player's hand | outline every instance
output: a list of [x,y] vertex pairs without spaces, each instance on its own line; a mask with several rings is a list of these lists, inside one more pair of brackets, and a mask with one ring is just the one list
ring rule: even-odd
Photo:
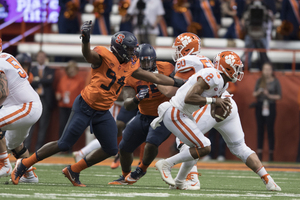
[[139,101],[140,101],[145,98],[149,91],[149,88],[145,89],[141,89],[137,95],[136,96]]
[[221,106],[223,109],[224,110],[230,111],[232,107],[231,104],[230,99],[228,98],[223,98],[225,99],[220,98],[216,98],[216,106]]
[[82,43],[87,44],[85,43],[89,43],[90,39],[90,34],[92,25],[92,21],[90,20],[91,21],[86,21],[82,24],[81,29],[81,34],[80,38],[82,38]]

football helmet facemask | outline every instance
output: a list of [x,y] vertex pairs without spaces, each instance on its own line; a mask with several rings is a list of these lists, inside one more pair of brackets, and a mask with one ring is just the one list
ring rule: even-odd
[[142,69],[148,71],[152,72],[156,70],[156,53],[153,47],[149,44],[141,44],[137,49],[138,56],[140,60],[141,66]]
[[231,82],[235,83],[237,81],[241,81],[244,75],[243,68],[243,64],[239,56],[235,53],[231,51],[224,51],[220,53],[213,59],[214,66],[219,72],[224,73],[227,77],[231,79]]
[[132,59],[136,59],[136,48],[138,47],[138,43],[136,38],[132,33],[125,31],[119,31],[112,36],[111,41],[111,46],[110,48],[113,53],[116,57],[120,58],[121,63],[126,63],[132,60]]
[[201,39],[196,35],[192,33],[190,33],[186,32],[188,33],[183,33],[176,37],[172,47],[175,48],[175,52],[172,56],[172,57],[175,62],[180,58],[184,56],[192,54],[193,55],[195,55],[200,54],[201,46]]

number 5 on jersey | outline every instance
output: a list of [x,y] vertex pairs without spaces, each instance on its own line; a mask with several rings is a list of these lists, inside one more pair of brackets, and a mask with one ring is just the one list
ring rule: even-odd
[[21,78],[25,78],[27,77],[27,73],[25,71],[21,66],[19,62],[13,57],[11,57],[13,56],[9,57],[6,61],[12,65],[18,72],[18,73]]

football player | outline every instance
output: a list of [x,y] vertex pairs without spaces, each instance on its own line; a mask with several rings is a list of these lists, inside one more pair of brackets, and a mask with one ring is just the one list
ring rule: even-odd
[[17,160],[15,167],[11,175],[13,184],[18,184],[20,178],[29,167],[38,162],[61,151],[67,151],[75,144],[86,128],[90,125],[91,131],[101,144],[101,148],[91,152],[85,157],[78,162],[63,169],[63,172],[73,185],[85,187],[79,180],[79,172],[118,153],[117,138],[117,128],[116,123],[109,110],[120,94],[121,91],[130,76],[142,80],[164,85],[172,85],[179,87],[185,83],[181,80],[168,77],[162,74],[155,74],[142,69],[136,57],[136,49],[138,45],[136,37],[132,33],[125,31],[121,31],[114,34],[111,39],[110,51],[106,48],[102,46],[98,46],[91,50],[90,47],[90,34],[92,21],[85,21],[81,27],[82,51],[84,57],[88,63],[91,63],[92,71],[92,75],[90,83],[82,90],[80,95],[74,101],[71,114],[62,136],[58,141],[49,142],[39,149],[38,151],[28,158]]
[[[129,122],[123,132],[123,137],[119,145],[120,151],[120,159],[122,170],[122,176],[118,179],[111,182],[108,184],[115,185],[125,185],[135,183],[140,178],[145,175],[147,167],[149,166],[151,162],[149,164],[142,161],[133,173],[130,174],[131,170],[131,166],[133,159],[133,151],[144,142],[158,146],[168,138],[171,132],[163,125],[155,130],[153,130],[150,126],[151,121],[158,116],[157,111],[157,107],[162,103],[169,100],[169,98],[162,94],[153,83],[145,81],[141,81],[132,77],[128,79],[128,82],[123,90],[124,94],[124,107],[128,110],[139,108],[137,115]],[[174,66],[170,63],[166,62],[156,61],[156,53],[153,47],[149,44],[141,44],[138,49],[139,57],[141,64],[141,68],[146,71],[159,73],[167,76],[171,75],[174,70]],[[158,152],[157,150],[152,152],[148,156],[155,158]]]
[[[6,149],[11,151],[16,159],[28,157],[29,153],[27,149],[23,143],[26,137],[28,136],[31,126],[38,121],[42,113],[42,105],[38,94],[34,91],[29,82],[27,73],[22,67],[20,63],[25,63],[29,65],[31,64],[31,58],[25,54],[20,54],[16,57],[21,60],[19,61],[13,56],[7,53],[2,53],[2,40],[0,37],[0,104],[1,108],[0,115],[0,177],[4,177],[8,176],[12,173],[12,169]],[[24,170],[22,176],[19,177],[21,182],[25,182],[38,183],[38,178],[34,172],[35,167],[29,167]]]
[[[201,130],[202,133],[206,133],[212,128],[214,128],[220,132],[231,152],[239,158],[251,169],[260,176],[265,185],[267,190],[271,190],[280,191],[281,189],[274,181],[270,175],[269,175],[254,151],[249,148],[245,143],[244,137],[244,133],[242,129],[237,107],[235,102],[227,92],[222,93],[222,98],[229,97],[232,106],[231,113],[227,118],[220,122],[216,122],[216,120],[212,117],[211,112],[211,104],[206,105],[192,114],[197,123],[197,127]],[[175,180],[175,185],[169,187],[172,189],[186,189],[191,190],[200,189],[200,182],[198,179],[197,167],[195,165],[198,159],[186,162],[183,162]],[[221,73],[230,75],[230,72],[227,72],[225,67],[222,68],[221,66],[226,66],[223,58],[230,55],[229,52],[222,52],[216,57],[214,61],[214,65]],[[189,147],[181,142],[177,139],[177,144],[181,152],[182,151],[186,151]],[[233,83],[238,79],[232,77]],[[191,177],[190,180],[186,181],[186,177]],[[183,57],[180,59],[187,59],[187,57]],[[242,75],[241,71],[239,75]]]

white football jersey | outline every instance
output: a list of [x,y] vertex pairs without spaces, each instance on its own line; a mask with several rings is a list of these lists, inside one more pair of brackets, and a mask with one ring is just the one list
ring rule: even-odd
[[0,72],[4,73],[6,75],[8,84],[9,94],[5,101],[3,102],[3,106],[8,106],[31,102],[34,101],[40,101],[38,94],[37,94],[28,81],[28,76],[27,74],[20,64],[16,59],[16,58],[9,54],[5,53],[1,53],[0,56]]
[[179,59],[177,61],[175,65],[175,71],[176,73],[185,72],[192,70],[196,73],[202,69],[207,68],[212,68],[213,66],[212,62],[207,57],[199,55],[188,55],[183,57],[182,57]]
[[224,87],[224,81],[219,72],[214,68],[206,68],[199,71],[195,74],[189,78],[187,82],[177,90],[176,95],[171,98],[170,103],[175,107],[184,113],[190,115],[195,111],[199,109],[200,107],[199,105],[195,105],[187,104],[184,101],[185,98],[187,93],[193,85],[197,82],[199,78],[201,78],[208,84],[209,88],[208,90],[204,90],[204,91],[201,95],[201,96],[206,97],[219,97],[225,92],[228,87],[228,82]]

